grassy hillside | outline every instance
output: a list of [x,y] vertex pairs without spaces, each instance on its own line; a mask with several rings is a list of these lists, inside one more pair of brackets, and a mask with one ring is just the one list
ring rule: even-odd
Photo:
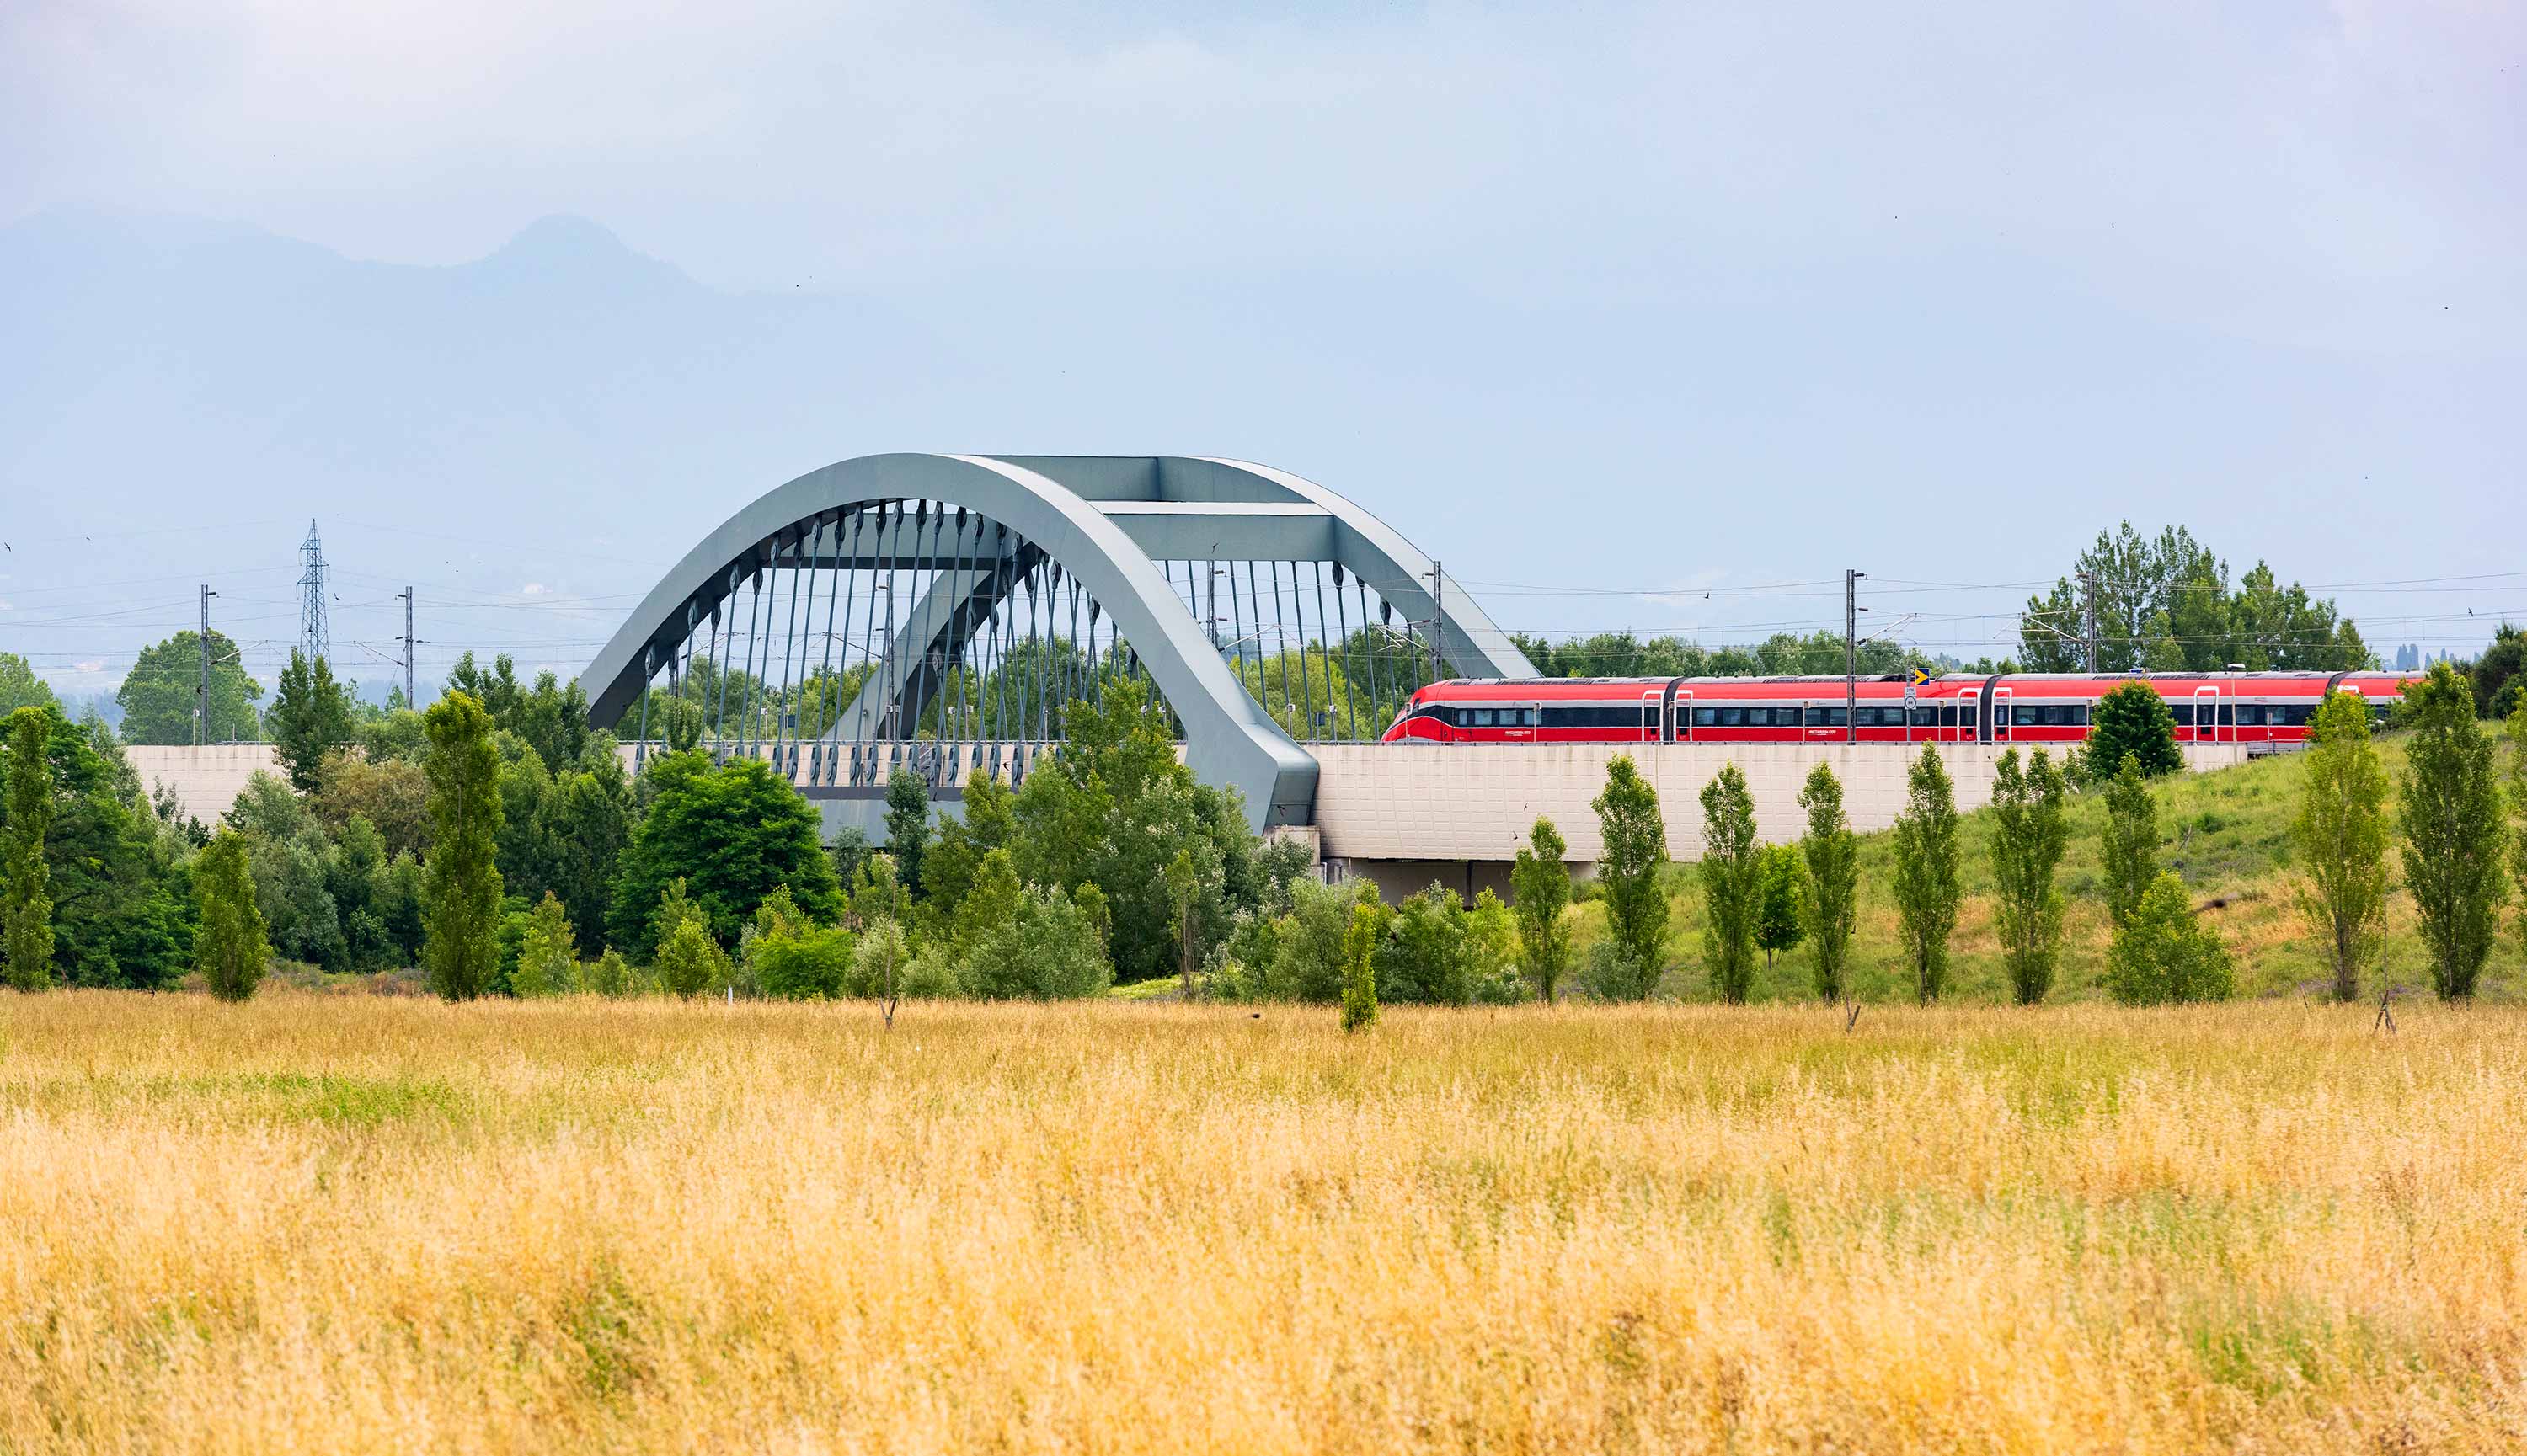
[[[2235,768],[2163,779],[2153,788],[2166,844],[2163,863],[2179,873],[2233,950],[2244,997],[2314,993],[2327,979],[2318,944],[2294,907],[2289,826],[2303,792],[2304,759],[2295,754],[2255,760]],[[2063,961],[2051,998],[2058,1000],[2096,1000],[2110,936],[2098,879],[2098,846],[2104,822],[2102,794],[2075,795],[2061,881],[2069,902]],[[2009,994],[1992,929],[1989,848],[1992,815],[1986,809],[1961,818],[1966,902],[1952,946],[1951,994],[1966,1000],[2001,1001]],[[1864,1000],[1909,999],[1893,901],[1891,836],[1882,831],[1861,836],[1862,908],[1855,958],[1857,994]],[[1700,961],[1701,893],[1691,865],[1674,871],[1670,995],[1696,1000],[1710,995]],[[2398,985],[2427,989],[2429,979],[2413,935],[2414,912],[2392,852],[2389,967]],[[2527,969],[2514,894],[2504,917],[2505,932],[2484,977],[2482,998],[2501,1002],[2527,1000]],[[1810,955],[1804,946],[1757,976],[1756,999],[1792,1000],[1812,996]],[[1590,903],[1579,907],[1582,942],[1602,934],[1602,909]],[[2399,778],[2403,767],[2402,734],[2381,740],[2390,773]],[[2379,984],[2374,967],[2365,978],[2373,996]]]

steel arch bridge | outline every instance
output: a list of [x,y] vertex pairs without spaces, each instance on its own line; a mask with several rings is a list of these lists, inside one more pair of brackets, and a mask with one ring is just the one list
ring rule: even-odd
[[944,787],[976,769],[1015,781],[1061,738],[1066,705],[1125,687],[1156,691],[1177,723],[1187,764],[1204,781],[1239,789],[1257,828],[1311,823],[1317,768],[1306,743],[1375,738],[1404,695],[1435,676],[1533,676],[1518,646],[1400,533],[1345,498],[1287,472],[1221,458],[902,454],[851,458],[793,478],[734,513],[666,574],[581,677],[593,723],[637,735],[643,754],[671,715],[696,724],[715,754],[761,757],[814,799],[871,799],[907,764]]

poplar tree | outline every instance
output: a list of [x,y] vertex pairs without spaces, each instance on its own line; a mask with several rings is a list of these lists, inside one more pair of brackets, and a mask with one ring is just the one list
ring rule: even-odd
[[213,994],[221,1000],[243,1001],[254,995],[272,956],[248,863],[245,837],[224,824],[197,860],[193,876],[200,923],[194,941],[195,965]]
[[434,835],[425,870],[423,896],[424,964],[432,987],[450,1001],[477,998],[489,987],[498,964],[498,925],[502,879],[495,863],[496,842],[504,818],[499,786],[500,758],[492,741],[492,718],[472,696],[452,689],[427,711],[424,722],[429,747],[424,765]]
[[1839,1000],[1847,990],[1849,948],[1856,925],[1858,869],[1857,844],[1844,811],[1842,787],[1829,767],[1821,762],[1810,773],[1798,799],[1809,818],[1801,848],[1808,876],[1806,905],[1808,936],[1814,943],[1814,971],[1817,992],[1828,1003]]
[[1343,975],[1340,1022],[1345,1033],[1363,1030],[1374,1025],[1379,1011],[1374,974],[1373,959],[1382,928],[1382,909],[1367,903],[1356,904],[1341,939]]
[[2295,894],[2302,916],[2324,941],[2331,964],[2331,992],[2337,1000],[2350,1001],[2359,995],[2359,967],[2377,950],[2383,934],[2388,883],[2388,773],[2372,740],[2368,705],[2359,695],[2340,690],[2327,694],[2310,721],[2305,757],[2306,784],[2299,813],[2292,825],[2293,842],[2305,872]]
[[1549,818],[1539,817],[1532,826],[1528,844],[1518,849],[1512,871],[1513,911],[1519,933],[1521,963],[1541,1000],[1551,1005],[1571,960],[1571,931],[1564,916],[1573,891],[1566,858],[1567,844]]
[[2101,876],[2110,918],[2117,928],[2127,923],[2159,873],[2158,856],[2161,845],[2153,799],[2137,757],[2125,754],[2105,792],[2107,819],[2101,849]]
[[2471,683],[2450,664],[2442,662],[2406,697],[2406,708],[2417,728],[2408,747],[2400,797],[2401,857],[2406,882],[2414,898],[2436,991],[2446,999],[2469,999],[2498,933],[2498,915],[2509,884],[2508,833],[2490,737],[2477,721]]
[[2042,748],[2035,749],[2024,772],[2014,746],[2000,757],[1993,796],[1994,826],[1989,852],[1996,887],[1995,926],[2014,997],[2023,1005],[2038,1004],[2048,991],[2056,967],[2064,905],[2054,878],[2066,844],[2066,781]]
[[348,694],[333,676],[327,660],[320,656],[311,664],[302,652],[293,649],[289,666],[282,674],[265,722],[291,786],[303,794],[315,793],[319,787],[324,757],[352,740],[353,732]]
[[1704,851],[1698,867],[1705,896],[1704,958],[1714,990],[1728,1004],[1745,1002],[1751,982],[1762,886],[1752,798],[1741,770],[1728,762],[1702,790]]
[[1962,898],[1953,783],[1934,748],[1926,747],[1909,772],[1907,807],[1893,826],[1894,896],[1898,906],[1900,934],[1919,1001],[1927,1006],[1945,988],[1948,947]]
[[1629,983],[1617,986],[1633,999],[1646,999],[1657,984],[1662,971],[1660,960],[1671,907],[1658,879],[1669,858],[1657,791],[1639,775],[1629,755],[1616,755],[1609,765],[1607,784],[1592,804],[1600,819],[1604,850],[1597,867],[1611,941]]
[[51,985],[54,939],[45,842],[53,818],[53,784],[49,758],[50,717],[41,707],[20,707],[8,717],[5,778],[6,823],[0,829],[0,971],[9,985],[22,990],[39,990]]

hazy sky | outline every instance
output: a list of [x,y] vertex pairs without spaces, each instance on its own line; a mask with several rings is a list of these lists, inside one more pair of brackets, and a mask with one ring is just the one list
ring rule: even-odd
[[[19,1],[0,8],[0,223],[65,209],[197,215],[242,223],[362,259],[441,266],[483,257],[542,215],[580,214],[715,289],[871,298],[996,367],[887,418],[775,431],[625,539],[625,563],[665,562],[745,496],[820,462],[881,448],[1218,452],[1280,463],[1362,499],[1475,582],[1510,627],[1737,629],[1840,614],[1824,598],[1767,612],[1624,591],[1830,578],[1851,564],[1892,582],[2010,583],[2054,576],[2100,524],[2185,522],[2229,556],[2340,591],[2377,645],[2483,636],[2450,609],[2527,617],[2520,460],[2527,457],[2527,7],[2509,3],[1659,6],[922,4],[230,0]],[[2007,640],[2016,585],[1974,597],[1882,595],[1879,611],[1946,614],[1926,646]],[[644,567],[579,563],[587,590],[637,591]],[[50,532],[120,527],[105,501]],[[560,573],[516,546],[519,582]],[[381,520],[408,507],[384,497],[345,510]]]

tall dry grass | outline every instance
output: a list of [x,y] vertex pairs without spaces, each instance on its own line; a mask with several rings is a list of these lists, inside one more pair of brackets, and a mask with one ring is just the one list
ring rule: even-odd
[[2185,1011],[1867,1010],[1851,1033],[1831,1011],[1688,1008],[1389,1014],[1372,1036],[1341,1037],[1328,1011],[1121,1006],[912,1008],[889,1038],[867,1009],[544,1003],[472,1006],[299,995],[224,1008],[195,997],[0,996],[0,1450],[1600,1450],[1765,1451],[2484,1450],[2527,1441],[2521,1316],[2527,1234],[2527,1014],[2408,1009],[2395,1037],[2370,1033],[2371,1011],[2269,1004]]

